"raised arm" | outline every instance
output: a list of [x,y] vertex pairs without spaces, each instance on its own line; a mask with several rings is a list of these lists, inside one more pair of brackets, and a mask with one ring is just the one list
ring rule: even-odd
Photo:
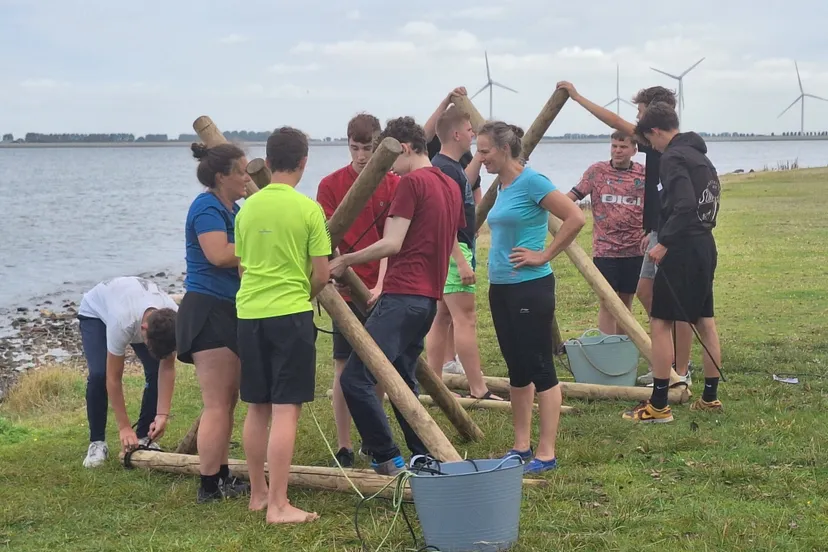
[[426,139],[426,143],[430,142],[436,134],[436,122],[439,117],[448,107],[452,103],[450,98],[454,95],[467,95],[467,90],[463,87],[457,87],[446,96],[440,103],[426,122],[423,127]]
[[613,129],[621,131],[631,136],[635,136],[635,125],[625,120],[615,113],[592,102],[579,94],[573,84],[565,80],[557,83],[557,89],[566,89],[569,93],[571,99],[581,105],[594,116],[602,122]]

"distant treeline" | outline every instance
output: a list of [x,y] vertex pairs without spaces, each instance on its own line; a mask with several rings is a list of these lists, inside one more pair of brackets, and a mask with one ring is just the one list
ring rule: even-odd
[[[194,142],[199,140],[196,134],[181,134],[176,138],[171,138],[166,134],[149,134],[135,138],[135,134],[119,133],[106,134],[102,133],[88,134],[69,133],[63,134],[44,134],[31,132],[26,134],[25,138],[16,140],[11,132],[2,136],[2,142],[33,143],[99,143],[142,142]],[[272,131],[228,131],[223,133],[228,140],[238,142],[266,142]],[[340,140],[333,138],[327,137],[321,140],[310,140],[330,142]]]
[[[2,134],[2,142],[29,143],[89,143],[172,142],[195,142],[199,140],[196,134],[179,134],[177,138],[171,138],[166,134],[149,134],[137,137],[130,133],[110,133],[81,134],[75,133],[53,134],[30,133],[22,139],[15,139],[12,133]],[[223,133],[228,140],[236,142],[266,142],[272,131],[228,131]],[[544,136],[545,140],[609,139],[611,134],[594,134],[568,133],[561,136]],[[703,137],[729,137],[740,138],[760,136],[776,136],[775,132],[768,135],[749,133],[728,132],[716,133],[698,132]],[[828,131],[810,131],[808,132],[783,132],[778,136],[828,136]],[[331,142],[344,141],[344,138],[336,138],[326,137],[322,139],[311,139],[312,142]]]

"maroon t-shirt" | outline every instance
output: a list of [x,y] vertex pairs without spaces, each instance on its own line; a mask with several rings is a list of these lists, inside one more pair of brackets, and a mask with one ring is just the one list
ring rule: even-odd
[[389,259],[383,287],[385,293],[417,295],[438,299],[442,299],[452,248],[459,229],[466,226],[462,199],[457,183],[436,167],[425,167],[411,172],[401,178],[389,211],[388,217],[397,216],[412,220],[400,251]]

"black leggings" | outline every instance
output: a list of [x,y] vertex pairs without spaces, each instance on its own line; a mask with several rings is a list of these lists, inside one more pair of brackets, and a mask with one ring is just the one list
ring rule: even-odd
[[490,311],[500,348],[508,369],[511,387],[522,388],[534,383],[537,392],[542,392],[552,388],[558,384],[554,363],[553,323],[555,310],[555,276],[551,274],[541,278],[515,284],[490,284],[489,291]]

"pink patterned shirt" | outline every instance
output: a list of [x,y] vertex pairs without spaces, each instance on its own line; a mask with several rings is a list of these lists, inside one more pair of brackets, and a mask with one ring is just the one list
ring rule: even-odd
[[578,185],[571,190],[579,201],[590,195],[593,217],[593,257],[635,257],[644,255],[640,245],[644,236],[642,226],[645,174],[644,166],[634,161],[627,170],[613,168],[610,161],[602,161],[594,164],[587,169]]

